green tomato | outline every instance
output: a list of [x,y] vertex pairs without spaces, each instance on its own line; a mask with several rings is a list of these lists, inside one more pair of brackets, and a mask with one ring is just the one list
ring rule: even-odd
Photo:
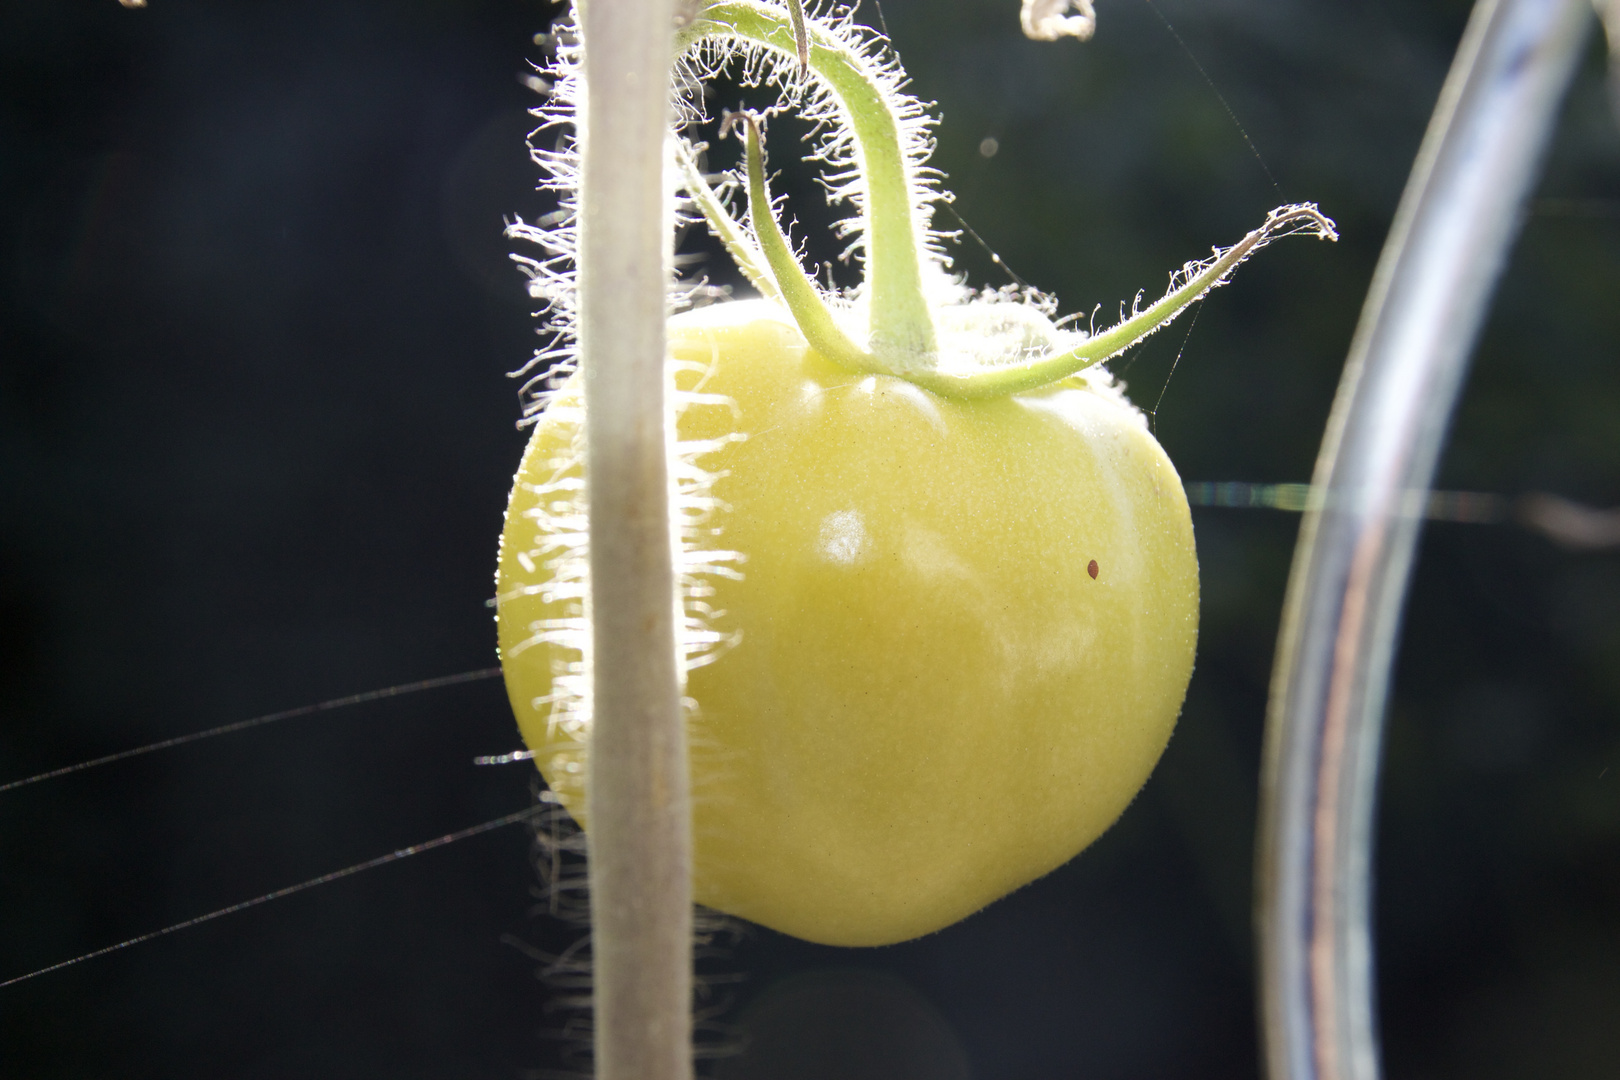
[[[680,414],[678,439],[717,441],[700,463],[714,474],[716,542],[741,554],[740,574],[711,576],[710,628],[735,640],[688,676],[696,898],[702,903],[814,942],[843,945],[889,944],[941,929],[1071,859],[1119,817],[1166,746],[1192,672],[1198,612],[1198,576],[1188,504],[1176,472],[1138,413],[1097,369],[1038,391],[974,402],[950,401],[893,376],[853,374],[816,354],[777,306],[739,301],[675,317],[668,328],[678,387],[712,396]],[[535,428],[510,499],[498,570],[500,638],[509,693],[523,733],[556,797],[584,825],[583,734],[559,712],[555,681],[580,672],[580,656],[547,630],[580,618],[578,595],[556,587],[556,521],[578,512],[579,387],[569,383]]]

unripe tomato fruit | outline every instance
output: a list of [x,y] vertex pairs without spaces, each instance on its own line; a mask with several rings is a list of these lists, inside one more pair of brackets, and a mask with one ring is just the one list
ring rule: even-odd
[[[742,553],[741,578],[714,578],[714,627],[740,635],[734,647],[688,676],[696,894],[699,902],[814,942],[878,946],[942,928],[1069,860],[1118,818],[1162,754],[1181,704],[1193,664],[1198,608],[1197,566],[1188,505],[1177,473],[1138,413],[1097,369],[1034,392],[976,402],[949,401],[895,377],[854,375],[814,353],[782,310],[763,301],[719,304],[671,319],[670,355],[704,368],[702,391],[729,401],[686,408],[677,425],[680,440],[726,439],[701,462],[716,474],[718,544]],[[577,477],[577,411],[553,407],[536,426],[507,509],[498,573],[500,638],[511,700],[526,740],[555,795],[586,827],[580,742],[549,719],[553,677],[578,657],[535,638],[536,628],[567,614],[543,589],[549,572],[536,527],[559,472]],[[676,381],[689,390],[700,376],[686,369]],[[568,385],[558,404],[577,403],[577,386]]]

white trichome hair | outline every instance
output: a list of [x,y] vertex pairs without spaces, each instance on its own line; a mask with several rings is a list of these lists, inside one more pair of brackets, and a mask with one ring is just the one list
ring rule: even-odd
[[[532,112],[541,121],[530,137],[531,155],[542,171],[540,189],[555,195],[557,208],[533,223],[515,218],[506,233],[539,249],[538,254],[513,254],[512,258],[528,277],[530,297],[539,301],[545,343],[512,375],[524,379],[520,392],[527,423],[546,405],[552,388],[577,367],[577,282],[579,159],[576,120],[584,94],[581,41],[570,13],[552,29],[550,60],[539,67],[538,85],[549,85],[546,101]],[[677,134],[705,122],[703,83],[729,70],[744,87],[775,87],[782,106],[794,109],[811,125],[816,151],[807,159],[820,164],[829,205],[850,205],[856,212],[837,223],[836,234],[847,242],[840,259],[866,258],[868,192],[862,152],[847,105],[819,74],[801,71],[794,53],[757,42],[728,27],[705,20],[703,10],[713,5],[697,0],[682,12],[682,35],[692,40],[675,67],[672,113]],[[942,174],[929,166],[935,121],[926,104],[905,92],[907,77],[884,36],[855,22],[852,9],[829,5],[806,13],[815,41],[840,51],[875,91],[894,120],[926,287],[936,304],[966,299],[960,285],[948,275],[944,243],[956,235],[932,228],[932,204],[952,198],[942,187]],[[668,181],[671,230],[699,219],[688,200],[676,198],[681,186],[672,162]],[[671,311],[713,295],[703,282],[687,283],[671,294]],[[788,17],[778,4],[745,0],[751,7]],[[735,185],[723,181],[722,195]]]

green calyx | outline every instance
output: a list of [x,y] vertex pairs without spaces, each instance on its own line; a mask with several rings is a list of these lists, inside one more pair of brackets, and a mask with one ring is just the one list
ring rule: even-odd
[[923,242],[927,204],[940,196],[920,181],[924,141],[914,130],[921,106],[900,92],[898,68],[875,57],[872,47],[847,26],[805,16],[800,0],[715,0],[676,36],[682,52],[712,41],[731,42],[795,64],[801,79],[814,79],[830,93],[834,106],[819,116],[841,126],[853,144],[846,172],[833,177],[861,203],[866,280],[867,333],[864,345],[856,341],[798,261],[775,216],[766,182],[761,125],[753,114],[731,115],[721,129],[744,128],[749,229],[736,221],[708,185],[683,140],[677,151],[683,186],[752,284],[788,309],[813,350],[858,374],[892,374],[947,398],[980,400],[1041,388],[1119,354],[1170,322],[1226,279],[1239,264],[1273,240],[1299,232],[1336,241],[1335,225],[1311,203],[1273,209],[1262,225],[1228,248],[1216,248],[1210,258],[1182,266],[1163,297],[1096,335],[1062,330],[1032,307],[1005,302],[974,301],[931,307],[923,282],[930,254]]
[[779,297],[789,309],[809,343],[829,359],[856,372],[879,373],[888,371],[875,356],[857,346],[837,323],[815,286],[797,260],[773,213],[764,173],[759,119],[753,113],[742,113],[727,119],[739,119],[746,128],[746,169],[750,224],[773,278]]

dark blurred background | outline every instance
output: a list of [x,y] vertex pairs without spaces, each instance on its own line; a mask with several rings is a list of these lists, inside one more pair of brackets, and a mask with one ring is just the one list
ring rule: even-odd
[[[519,0],[150,0],[53,0],[0,6],[0,781],[260,713],[492,663],[493,542],[522,440],[512,370],[534,347],[530,306],[501,235],[503,215],[547,212],[523,146],[535,93],[522,82],[553,7]],[[1016,272],[1081,311],[1161,289],[1167,271],[1243,234],[1280,201],[1317,200],[1343,229],[1338,246],[1292,240],[1266,252],[1185,321],[1129,358],[1128,382],[1187,480],[1306,481],[1363,293],[1469,5],[1459,0],[1107,0],[1093,43],[1023,41],[1011,0],[868,0],[860,18],[887,26],[923,97],[940,103],[939,155],[963,217]],[[1180,728],[1155,776],[1118,826],[1070,866],[928,940],[871,952],[824,949],[754,930],[710,966],[745,978],[715,985],[718,1021],[753,1037],[748,1056],[706,1067],[730,1078],[1245,1078],[1257,1075],[1249,878],[1265,691],[1297,517],[1274,510],[1196,510],[1205,599],[1199,661]],[[1395,686],[1380,822],[1377,909],[1383,1040],[1392,1078],[1620,1077],[1620,553],[1569,551],[1512,524],[1432,524],[1423,539]],[[529,836],[512,827],[0,991],[0,1077],[520,1077],[560,1066],[559,1013],[511,936],[549,949],[570,934],[533,913]],[[285,723],[0,794],[0,980],[530,804],[528,767],[475,768],[470,759],[518,745],[498,683],[484,682]],[[1595,38],[1479,351],[1438,482],[1511,496],[1543,490],[1602,507],[1620,500],[1620,149]],[[782,184],[807,226],[826,218],[812,182],[790,169]],[[963,246],[961,265],[982,285],[1008,280],[980,248]],[[796,158],[786,123],[772,138],[779,166]],[[714,257],[696,267],[722,283],[734,275]]]

